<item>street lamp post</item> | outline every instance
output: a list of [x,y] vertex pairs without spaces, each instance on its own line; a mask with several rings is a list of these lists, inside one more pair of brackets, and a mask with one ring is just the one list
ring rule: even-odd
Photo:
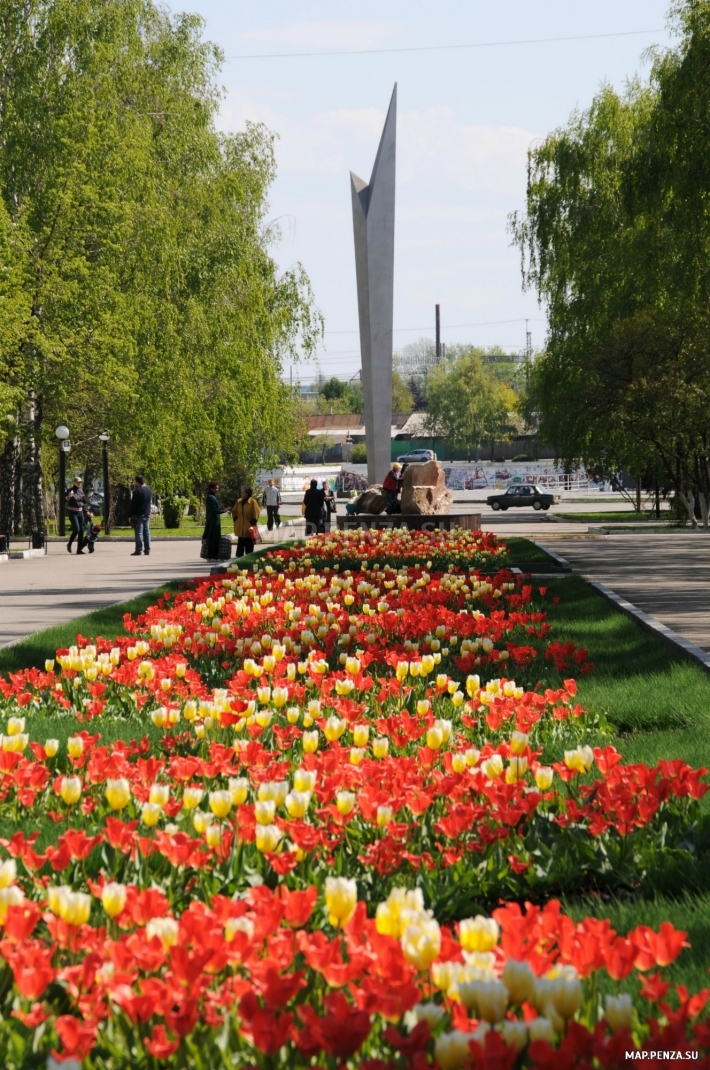
[[103,510],[104,532],[107,536],[110,530],[109,523],[110,501],[109,475],[108,460],[108,443],[110,439],[110,435],[106,430],[99,434],[99,439],[102,443],[103,481]]
[[59,534],[62,538],[66,534],[65,525],[66,467],[66,453],[70,451],[69,430],[65,425],[59,425],[55,430],[55,434],[58,440],[59,450],[59,506],[58,510],[59,520]]

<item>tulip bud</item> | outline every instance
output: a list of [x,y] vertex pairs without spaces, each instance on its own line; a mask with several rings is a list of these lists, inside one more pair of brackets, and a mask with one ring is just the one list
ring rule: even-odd
[[547,791],[550,787],[553,781],[554,772],[552,767],[540,766],[536,768],[534,775],[536,785],[540,791]]
[[257,824],[267,826],[273,823],[275,815],[276,805],[272,799],[265,801],[257,801],[254,806],[255,816]]
[[70,737],[67,741],[67,750],[70,756],[75,759],[79,758],[82,754],[84,749],[84,742],[82,737]]
[[381,828],[386,826],[391,822],[393,815],[393,811],[392,807],[385,805],[380,805],[377,809],[376,822],[377,826]]
[[[270,853],[275,851],[281,838],[282,834],[280,830],[276,825],[270,824],[257,824],[255,831],[255,839],[257,850],[263,853]],[[273,805],[273,803],[269,804],[257,804],[255,805]]]
[[440,928],[435,919],[421,915],[418,919],[407,926],[401,938],[402,951],[406,960],[418,970],[422,971],[427,969],[438,956],[441,949],[441,935]]
[[56,739],[48,739],[45,741],[44,748],[46,757],[50,758],[54,757],[58,753],[59,745],[59,741]]
[[369,739],[369,733],[370,729],[368,725],[359,724],[354,726],[352,731],[353,741],[356,747],[361,748],[366,747]]
[[511,738],[510,747],[513,755],[523,755],[528,745],[528,735],[518,731],[513,731]]
[[17,868],[15,858],[11,858],[0,863],[0,889],[5,889],[14,884],[17,874]]
[[337,927],[341,927],[347,924],[354,915],[357,904],[357,886],[355,880],[341,877],[326,877],[325,892],[326,908],[330,924]]
[[150,789],[149,798],[149,802],[156,804],[161,807],[165,806],[169,800],[170,794],[170,785],[154,783]]
[[188,810],[193,810],[199,805],[204,795],[204,789],[197,787],[185,787],[183,795],[183,807]]
[[315,786],[316,778],[315,772],[301,768],[297,768],[294,772],[294,787],[296,791],[303,792],[312,792]]
[[79,777],[65,777],[62,778],[60,789],[60,795],[65,804],[72,805],[77,802],[81,795],[82,789],[82,783]]
[[145,802],[141,808],[141,819],[143,824],[147,827],[154,827],[159,821],[162,814],[162,808],[158,803],[150,802]]
[[519,1005],[526,1001],[531,1002],[534,995],[536,978],[528,962],[508,958],[501,975],[501,979],[508,990],[511,1003]]
[[459,941],[465,952],[489,952],[496,946],[499,936],[499,927],[494,919],[478,915],[475,917],[462,920],[459,926]]
[[606,995],[605,1000],[605,1017],[611,1029],[615,1032],[622,1029],[630,1028],[632,1023],[633,1009],[632,996],[628,993],[623,993],[616,997],[612,995]]
[[166,917],[154,918],[149,920],[146,926],[146,936],[149,941],[157,937],[166,951],[176,945],[178,936],[178,923],[174,918]]
[[539,1040],[544,1040],[552,1043],[554,1036],[554,1030],[552,1021],[548,1018],[544,1017],[537,1017],[527,1023],[530,1042],[532,1043]]
[[503,758],[498,754],[494,754],[481,763],[481,768],[485,776],[491,780],[497,779],[503,771]]
[[526,1022],[518,1020],[507,1020],[502,1022],[499,1028],[505,1042],[509,1046],[520,1052],[525,1048],[528,1038],[528,1032]]
[[389,740],[385,737],[377,737],[372,744],[372,749],[374,757],[380,759],[387,757],[389,748]]
[[435,1040],[434,1053],[436,1065],[442,1070],[461,1070],[470,1062],[471,1054],[469,1043],[472,1038],[470,1034],[456,1030],[441,1035]]
[[236,778],[230,777],[228,783],[229,791],[231,795],[232,804],[236,806],[241,805],[246,801],[248,795],[249,783],[248,779],[243,777]]
[[114,918],[121,914],[125,907],[127,899],[127,891],[124,885],[116,882],[112,882],[105,885],[102,890],[101,897],[103,908],[110,918]]
[[105,794],[109,807],[116,812],[124,808],[129,804],[131,797],[130,786],[129,781],[125,778],[119,778],[106,780]]
[[209,826],[213,823],[214,817],[212,813],[199,810],[195,810],[193,817],[193,826],[198,834],[203,835]]
[[341,791],[336,794],[336,806],[339,812],[342,816],[346,816],[352,812],[355,806],[356,801],[356,797],[355,793],[345,791]]
[[307,792],[295,791],[290,792],[286,797],[285,802],[286,809],[290,817],[297,819],[302,819],[307,812],[310,800],[310,794]]
[[318,748],[319,738],[318,729],[311,731],[304,731],[302,737],[302,744],[304,753],[315,753]]
[[220,791],[213,791],[209,793],[209,805],[212,812],[219,820],[226,817],[230,810],[232,805],[232,796],[230,792],[225,789]]

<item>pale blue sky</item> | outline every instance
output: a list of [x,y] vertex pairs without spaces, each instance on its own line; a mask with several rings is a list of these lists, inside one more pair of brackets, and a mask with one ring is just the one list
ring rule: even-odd
[[[510,247],[506,227],[507,213],[523,206],[527,147],[565,121],[574,107],[586,107],[602,80],[621,88],[628,77],[648,69],[640,57],[647,47],[671,43],[666,28],[667,0],[498,0],[437,0],[362,0],[358,3],[272,0],[248,4],[225,0],[170,0],[171,9],[198,11],[206,20],[205,36],[219,44],[228,56],[449,44],[645,31],[645,35],[450,51],[276,59],[236,59],[225,64],[222,79],[226,92],[220,117],[224,130],[238,130],[246,120],[263,121],[277,133],[278,176],[270,196],[270,218],[280,220],[283,238],[273,253],[284,268],[300,260],[310,275],[317,302],[326,318],[326,341],[319,365],[326,374],[351,375],[359,368],[355,279],[349,184],[350,168],[368,180],[394,81],[399,83],[398,169],[395,265],[395,348],[433,331],[434,303],[442,304],[443,341],[523,348],[527,316],[534,346],[544,343],[545,321],[534,295],[521,292],[518,252]],[[303,380],[314,374],[314,368],[298,371]]]

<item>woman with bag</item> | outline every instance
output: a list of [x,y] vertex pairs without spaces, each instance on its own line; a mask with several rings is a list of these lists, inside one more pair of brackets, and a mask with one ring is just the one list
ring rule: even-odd
[[253,553],[255,542],[260,541],[257,523],[260,512],[259,506],[253,496],[253,491],[251,487],[242,487],[240,497],[235,504],[232,514],[234,521],[234,533],[237,537],[237,545],[236,558]]
[[204,554],[209,561],[219,560],[219,555],[221,531],[220,508],[216,495],[219,490],[219,482],[209,482],[208,491],[205,501],[206,511],[206,522],[202,537]]

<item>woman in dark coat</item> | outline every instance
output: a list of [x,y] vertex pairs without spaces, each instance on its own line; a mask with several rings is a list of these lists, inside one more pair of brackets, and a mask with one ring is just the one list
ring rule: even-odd
[[325,532],[325,494],[323,489],[319,489],[316,480],[312,479],[310,483],[310,488],[305,492],[303,502],[303,511],[306,522],[306,535]]
[[207,541],[207,559],[212,560],[218,560],[221,531],[220,506],[216,496],[219,489],[219,483],[211,482],[208,487],[208,491],[205,502],[206,508],[206,521],[202,538]]

